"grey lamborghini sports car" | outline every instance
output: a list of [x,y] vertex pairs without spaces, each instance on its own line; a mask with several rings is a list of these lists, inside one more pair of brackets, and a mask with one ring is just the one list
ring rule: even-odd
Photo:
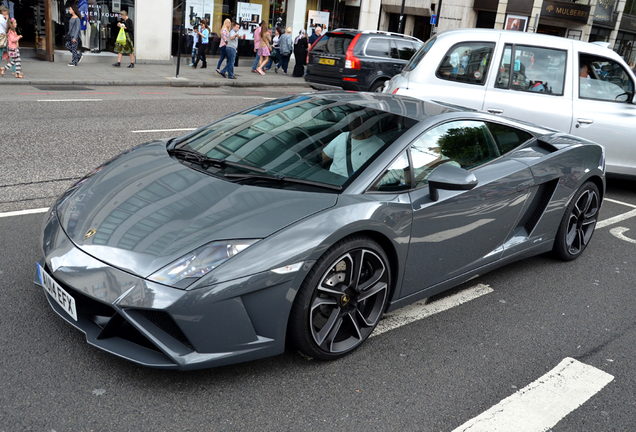
[[142,145],[120,155],[87,175],[59,198],[45,218],[42,237],[43,259],[38,263],[34,282],[43,287],[51,307],[64,319],[86,334],[89,344],[142,365],[186,370],[246,361],[282,353],[288,344],[317,359],[336,359],[356,349],[372,333],[383,313],[438,293],[509,262],[550,251],[563,260],[576,259],[590,243],[605,190],[604,149],[599,145],[559,132],[449,105],[384,94],[334,92],[292,96],[275,100],[229,116],[181,137]]

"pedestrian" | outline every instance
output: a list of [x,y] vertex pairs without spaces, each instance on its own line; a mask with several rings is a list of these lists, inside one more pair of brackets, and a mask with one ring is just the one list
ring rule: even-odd
[[216,72],[221,75],[220,69],[224,60],[227,56],[226,51],[226,47],[229,39],[229,35],[231,30],[231,23],[229,19],[225,19],[221,32],[221,39],[219,44],[220,50],[220,57],[219,61],[217,65]]
[[322,30],[322,26],[319,24],[317,24],[312,34],[308,39],[308,45],[310,46],[314,44],[321,36]]
[[261,21],[261,24],[254,31],[254,51],[256,55],[254,62],[252,66],[252,72],[255,73],[259,73],[255,70],[257,69],[260,62],[260,56],[258,55],[258,51],[260,47],[260,39],[261,33],[263,26],[267,24],[266,23],[265,21]]
[[293,77],[304,77],[304,65],[306,64],[306,60],[308,47],[308,43],[305,30],[301,29],[297,37],[294,42],[294,55],[296,63],[293,72]]
[[120,12],[120,21],[116,24],[120,29],[124,29],[125,37],[125,42],[123,43],[116,42],[114,50],[118,55],[117,63],[112,65],[116,67],[120,67],[123,54],[129,54],[130,58],[130,64],[127,68],[134,68],[134,46],[133,42],[134,36],[134,28],[132,20],[128,17],[128,13],[125,9]]
[[8,54],[8,49],[7,30],[9,15],[9,10],[5,5],[0,5],[0,59],[7,59],[7,66],[10,62]]
[[225,76],[229,79],[236,79],[234,72],[234,63],[238,46],[239,36],[239,24],[235,22],[232,24],[232,28],[228,36],[228,41],[226,47],[226,52],[227,60],[225,68],[219,73],[224,76]]
[[17,24],[16,19],[10,18],[7,24],[7,38],[8,54],[10,61],[6,66],[0,68],[0,75],[4,76],[6,70],[12,69],[13,73],[16,78],[25,78],[22,74],[21,62],[19,46],[19,40],[24,36],[16,34]]
[[198,53],[198,47],[200,43],[200,37],[197,33],[193,32],[191,36],[192,38],[192,47],[191,58],[191,62],[188,66],[193,67]]
[[201,36],[201,42],[198,48],[198,55],[193,67],[196,68],[200,60],[202,64],[201,68],[207,68],[207,61],[206,56],[209,39],[210,32],[207,24],[205,20],[202,20],[200,23],[199,29],[195,29],[196,34]]
[[265,23],[265,27],[262,27],[260,41],[260,47],[258,53],[261,59],[257,68],[257,72],[264,76],[263,68],[267,63],[270,57],[271,43],[271,36],[267,28]]
[[281,68],[286,76],[287,72],[290,58],[294,47],[294,44],[291,36],[292,28],[288,26],[284,34],[279,38],[280,62],[276,65],[275,72],[278,73],[278,69]]
[[79,16],[80,14],[78,7],[74,4],[69,7],[68,11],[72,17],[69,21],[69,30],[66,37],[65,47],[72,53],[72,61],[67,66],[77,66],[81,62],[83,55],[78,52],[78,48],[80,37],[81,25]]
[[263,69],[265,71],[270,70],[272,65],[280,61],[280,57],[279,40],[283,33],[283,29],[280,27],[276,27],[273,31],[274,35],[272,39],[272,51],[270,52],[270,56],[269,60]]

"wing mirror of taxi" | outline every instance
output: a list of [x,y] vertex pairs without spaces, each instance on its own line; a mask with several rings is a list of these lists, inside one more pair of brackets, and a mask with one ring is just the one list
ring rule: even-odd
[[460,167],[450,161],[441,165],[434,169],[428,178],[429,191],[432,200],[436,202],[439,198],[439,190],[451,190],[455,191],[470,190],[474,188],[478,183],[474,174]]

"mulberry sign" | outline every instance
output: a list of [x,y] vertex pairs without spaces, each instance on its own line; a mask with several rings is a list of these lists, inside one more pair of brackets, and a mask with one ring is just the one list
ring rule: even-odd
[[565,19],[571,21],[582,22],[586,23],[590,14],[590,6],[586,5],[579,5],[579,4],[554,1],[544,1],[542,5],[541,16],[545,17]]

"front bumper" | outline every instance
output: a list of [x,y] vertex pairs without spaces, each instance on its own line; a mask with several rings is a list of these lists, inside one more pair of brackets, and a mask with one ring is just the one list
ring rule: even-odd
[[[56,313],[84,333],[89,344],[136,363],[150,367],[186,370],[210,367],[252,360],[278,354],[284,351],[287,321],[295,293],[293,277],[266,272],[231,281],[191,290],[182,290],[154,283],[106,264],[83,252],[72,243],[61,228],[53,210],[49,215],[44,229],[43,240],[44,257],[39,264],[55,281],[75,299],[78,321],[70,317],[45,290],[47,299]],[[33,282],[41,286],[37,270]]]

